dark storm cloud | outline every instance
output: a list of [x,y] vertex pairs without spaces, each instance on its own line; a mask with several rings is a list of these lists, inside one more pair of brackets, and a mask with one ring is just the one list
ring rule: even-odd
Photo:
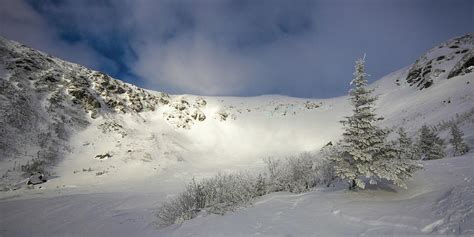
[[354,60],[367,52],[367,68],[372,81],[384,75],[408,65],[428,49],[445,40],[472,31],[474,5],[471,1],[457,0],[443,1],[439,0],[359,1],[285,1],[281,0],[245,1],[226,0],[180,1],[125,0],[107,1],[27,1],[1,0],[7,3],[0,14],[1,34],[73,61],[104,70],[118,77],[148,88],[176,93],[190,93],[212,95],[255,95],[273,93],[304,97],[327,97],[345,94],[352,74]]

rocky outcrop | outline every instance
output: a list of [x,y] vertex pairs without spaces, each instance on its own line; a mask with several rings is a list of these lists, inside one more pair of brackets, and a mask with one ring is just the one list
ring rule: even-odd
[[7,81],[14,82],[23,87],[29,87],[33,92],[45,94],[60,90],[66,93],[58,93],[71,96],[66,101],[70,101],[73,105],[80,106],[93,118],[100,116],[101,112],[117,112],[126,113],[133,112],[137,113],[147,111],[153,111],[160,106],[168,104],[170,100],[170,96],[165,93],[151,93],[145,90],[112,78],[101,72],[90,70],[86,68],[72,63],[68,63],[15,42],[1,39],[0,52],[2,55],[2,62],[5,66],[6,70],[11,74]]
[[163,116],[168,123],[177,128],[182,128],[189,129],[197,121],[201,122],[206,119],[206,115],[201,110],[208,104],[204,99],[200,97],[196,98],[195,102],[192,104],[184,97],[178,97],[171,101],[169,105],[169,109],[164,112]]
[[[138,113],[155,110],[161,106],[169,104],[170,97],[167,93],[150,92],[132,85],[114,79],[103,73],[88,69],[79,65],[63,61],[45,53],[30,48],[24,45],[0,37],[0,103],[0,131],[2,135],[0,139],[0,160],[12,170],[16,169],[28,173],[38,171],[44,171],[62,159],[68,150],[69,139],[71,135],[89,125],[91,120],[109,113]],[[15,172],[10,172],[2,174],[2,181],[17,179]],[[116,131],[119,127],[109,128],[124,136],[123,131]]]
[[410,68],[407,75],[406,80],[409,85],[421,89],[429,88],[439,80],[444,79],[448,79],[471,72],[470,67],[474,65],[474,34],[470,34],[453,39],[444,43],[437,47],[432,49],[418,59],[416,61]]
[[462,75],[473,72],[474,70],[474,50],[472,50],[468,52],[470,53],[466,53],[462,59],[456,63],[456,64],[450,72],[447,78],[450,79],[450,78]]
[[169,103],[170,97],[168,94],[159,92],[155,95],[142,89],[132,85],[124,83],[118,80],[113,79],[109,76],[103,73],[95,72],[91,75],[93,87],[93,89],[99,93],[99,95],[104,101],[107,107],[112,111],[125,113],[130,112],[136,112],[153,111],[161,105],[165,105]]

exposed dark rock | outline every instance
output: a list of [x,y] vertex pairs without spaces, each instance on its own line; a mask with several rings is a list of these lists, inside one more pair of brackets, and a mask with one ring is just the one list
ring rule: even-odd
[[331,140],[330,142],[329,142],[325,145],[322,147],[326,147],[333,146],[333,144]]
[[102,107],[100,103],[93,94],[86,89],[82,88],[77,88],[79,89],[71,89],[68,91],[71,96],[73,96],[73,100],[72,100],[74,103],[82,105],[85,111],[88,112],[93,112],[97,113],[97,110]]
[[467,54],[453,67],[453,68],[449,73],[447,78],[449,79],[455,77],[459,75],[463,75],[467,73],[470,73],[471,71],[469,68],[474,66],[474,53],[472,52]]
[[109,153],[104,153],[106,154],[100,154],[95,156],[95,158],[100,159],[98,160],[108,159],[106,158],[110,158],[113,156]]
[[79,88],[84,87],[90,87],[90,82],[83,76],[75,76],[71,78],[71,86]]
[[47,75],[44,79],[45,81],[52,82],[58,82],[59,80],[58,78],[52,75]]
[[203,113],[199,110],[195,110],[191,115],[191,116],[194,120],[203,121],[207,118],[206,117],[204,113]]
[[196,98],[196,99],[195,103],[197,107],[203,107],[207,105],[207,101],[200,97]]
[[316,109],[320,107],[321,105],[321,103],[318,103],[307,101],[304,104],[305,108],[309,110],[314,109]]
[[120,94],[122,94],[126,92],[124,88],[123,90],[123,88],[119,86],[119,87],[116,88],[115,93]]
[[408,72],[407,81],[410,85],[411,84],[415,82],[416,82],[417,78],[419,81],[419,76],[421,73],[422,68],[421,70],[421,68],[417,68],[413,69],[413,68]]
[[424,88],[429,88],[432,84],[433,86],[433,80],[431,80],[427,81],[424,85]]
[[[467,35],[451,40],[431,50],[417,60],[410,68],[407,75],[406,80],[410,86],[414,86],[421,90],[430,87],[443,77],[448,79],[459,75],[463,75],[470,72],[474,62],[474,56],[472,48],[474,48],[474,34],[467,34]],[[433,54],[438,48],[442,48],[447,47],[442,51],[445,55],[439,55],[437,52]],[[455,63],[450,72],[446,76],[446,72],[445,68],[450,68],[453,62]],[[462,47],[464,49],[458,49]],[[448,64],[446,63],[452,61]]]

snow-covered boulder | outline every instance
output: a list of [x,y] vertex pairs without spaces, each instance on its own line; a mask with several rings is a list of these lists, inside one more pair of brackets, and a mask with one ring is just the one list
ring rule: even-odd
[[33,184],[31,185],[41,184],[47,181],[46,177],[41,173],[40,174],[39,172],[32,175],[27,179],[27,183],[28,185]]

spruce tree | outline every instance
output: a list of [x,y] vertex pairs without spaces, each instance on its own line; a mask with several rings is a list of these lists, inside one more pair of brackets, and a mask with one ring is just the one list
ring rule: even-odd
[[428,154],[434,142],[432,137],[430,128],[426,125],[423,125],[419,131],[420,136],[419,141],[419,147],[422,160],[423,159],[425,159],[426,154]]
[[402,159],[408,159],[419,160],[420,158],[417,151],[417,147],[414,145],[412,140],[407,134],[404,128],[400,127],[397,132],[399,137],[398,138],[396,143],[397,143],[398,156]]
[[357,59],[355,67],[354,78],[350,83],[356,86],[349,93],[351,103],[353,107],[353,114],[347,117],[341,122],[344,127],[343,138],[341,148],[329,156],[329,160],[333,161],[336,176],[343,180],[348,181],[351,189],[358,187],[364,189],[365,185],[364,176],[372,185],[383,179],[391,181],[397,185],[402,187],[406,187],[405,180],[410,177],[417,167],[413,160],[403,159],[399,159],[398,152],[391,143],[386,142],[388,131],[376,126],[376,121],[383,119],[376,116],[374,105],[377,97],[372,95],[373,90],[367,88],[367,83],[364,63],[364,59]]
[[259,174],[256,180],[255,185],[255,195],[257,196],[261,196],[265,195],[267,190],[266,189],[266,183],[264,177],[260,174]]
[[438,136],[435,131],[434,131],[427,126],[428,125],[423,125],[420,131],[419,147],[420,151],[421,159],[425,160],[429,160],[438,159],[444,158],[445,155],[444,150],[444,141],[438,137]]
[[453,149],[453,156],[463,155],[467,153],[469,151],[469,147],[464,143],[463,138],[462,138],[464,134],[463,133],[458,127],[455,122],[451,126],[451,134],[452,138],[450,140],[451,145],[452,143]]

